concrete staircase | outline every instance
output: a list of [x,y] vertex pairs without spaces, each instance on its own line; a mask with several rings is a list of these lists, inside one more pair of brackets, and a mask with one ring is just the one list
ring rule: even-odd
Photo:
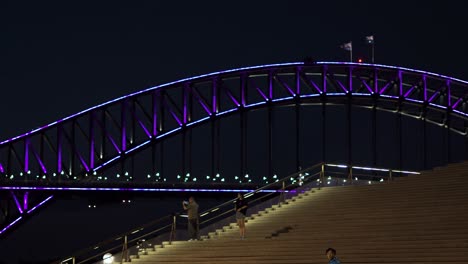
[[392,182],[362,186],[327,187],[320,190],[314,189],[251,216],[246,223],[247,232],[245,241],[238,238],[238,229],[234,223],[204,237],[203,241],[176,241],[171,244],[167,243],[148,251],[146,255],[134,256],[131,263],[233,263],[327,263],[325,248],[332,247],[337,250],[337,255],[343,263],[391,263],[396,264],[419,263],[435,263],[468,264],[468,163],[461,163],[425,172],[420,175],[399,179]]

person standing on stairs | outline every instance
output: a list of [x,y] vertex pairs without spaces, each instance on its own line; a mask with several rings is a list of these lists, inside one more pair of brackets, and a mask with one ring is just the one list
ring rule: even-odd
[[329,261],[329,264],[341,264],[340,260],[336,257],[336,250],[332,248],[328,248],[326,251],[326,254]]
[[184,201],[182,204],[185,211],[186,210],[187,211],[188,219],[188,225],[189,241],[199,240],[199,223],[198,210],[199,206],[196,202],[194,198],[195,197],[190,197],[188,202]]
[[235,204],[236,217],[237,223],[239,227],[240,233],[240,238],[243,239],[245,238],[245,219],[247,211],[248,205],[248,204],[246,200],[245,201],[242,194],[238,192],[238,196],[236,201]]

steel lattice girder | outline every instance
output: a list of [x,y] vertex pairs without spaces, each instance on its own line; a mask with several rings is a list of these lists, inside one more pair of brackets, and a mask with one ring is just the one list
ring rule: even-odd
[[0,183],[5,184],[12,182],[61,182],[91,176],[148,146],[194,126],[238,112],[275,105],[316,104],[345,104],[351,99],[353,105],[395,112],[432,122],[463,135],[467,135],[466,123],[468,119],[467,99],[468,95],[468,82],[437,74],[409,69],[381,65],[329,62],[318,62],[313,64],[289,63],[243,68],[214,73],[186,79],[154,87],[104,103],[14,138],[0,142]]

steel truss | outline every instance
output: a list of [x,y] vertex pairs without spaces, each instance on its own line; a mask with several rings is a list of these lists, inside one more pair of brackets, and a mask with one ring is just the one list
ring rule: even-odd
[[[322,107],[322,123],[326,120],[326,106],[331,105],[344,105],[347,110],[347,135],[348,163],[352,165],[351,142],[351,106],[371,109],[373,118],[373,138],[374,164],[376,159],[376,111],[389,111],[399,116],[400,154],[401,158],[401,115],[408,116],[446,128],[448,140],[452,132],[467,136],[468,112],[468,82],[442,75],[405,68],[381,65],[333,62],[318,62],[314,63],[288,63],[242,68],[193,77],[154,87],[119,98],[91,108],[16,137],[0,142],[0,186],[88,186],[99,183],[99,178],[106,169],[120,165],[121,175],[133,170],[132,157],[144,149],[152,148],[152,173],[163,172],[163,163],[164,140],[172,135],[183,134],[182,174],[190,172],[192,139],[191,128],[204,124],[211,124],[211,171],[214,176],[220,169],[220,129],[217,120],[230,115],[239,114],[241,131],[241,157],[240,176],[247,173],[247,112],[256,109],[267,108],[269,132],[266,136],[269,143],[268,171],[272,175],[272,146],[273,106],[290,106],[296,108],[296,167],[300,170],[299,154],[300,122],[300,105],[314,104]],[[23,191],[19,194],[9,193],[9,204],[17,204],[22,199],[30,194]],[[447,144],[447,161],[451,161],[449,144]],[[27,208],[21,205],[17,207],[21,215]],[[325,161],[326,151],[323,143],[322,156]],[[424,142],[428,141],[424,124]],[[129,181],[130,177],[122,177],[122,181]],[[327,135],[323,130],[322,143]]]

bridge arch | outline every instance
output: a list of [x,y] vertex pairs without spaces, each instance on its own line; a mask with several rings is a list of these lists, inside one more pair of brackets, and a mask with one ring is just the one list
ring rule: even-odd
[[[351,140],[353,108],[368,109],[372,118],[372,150],[377,153],[377,116],[380,111],[396,114],[398,130],[402,131],[402,116],[423,121],[424,153],[426,152],[426,124],[432,124],[446,130],[447,162],[451,161],[451,134],[463,137],[467,148],[468,108],[468,82],[447,76],[413,69],[373,64],[336,62],[321,62],[311,63],[293,62],[240,68],[192,77],[153,87],[106,102],[16,137],[0,142],[0,187],[11,192],[11,197],[21,214],[30,214],[36,207],[28,206],[28,192],[12,193],[13,188],[36,186],[109,186],[104,172],[111,169],[117,172],[113,185],[132,183],[132,173],[128,174],[125,162],[143,150],[152,147],[152,174],[148,178],[160,180],[157,172],[164,161],[156,162],[155,156],[163,157],[162,146],[166,140],[176,135],[182,135],[183,144],[181,173],[183,178],[189,169],[184,166],[191,163],[185,152],[186,140],[190,141],[192,129],[209,123],[211,143],[208,147],[211,154],[211,178],[219,172],[219,120],[238,115],[240,138],[239,176],[247,175],[247,114],[258,110],[264,111],[268,130],[265,137],[268,142],[272,142],[274,107],[291,107],[295,109],[291,124],[295,135],[295,172],[308,165],[300,162],[300,119],[304,114],[300,107],[307,105],[318,106],[321,125],[320,161],[326,161],[326,121],[329,109],[339,105],[345,111],[344,137],[346,137],[346,163],[353,163]],[[268,162],[266,175],[270,178],[273,174],[272,143],[267,144]],[[400,131],[400,170],[402,153],[402,137]],[[52,196],[47,194],[42,201],[49,201]],[[159,144],[159,156],[155,147]]]

